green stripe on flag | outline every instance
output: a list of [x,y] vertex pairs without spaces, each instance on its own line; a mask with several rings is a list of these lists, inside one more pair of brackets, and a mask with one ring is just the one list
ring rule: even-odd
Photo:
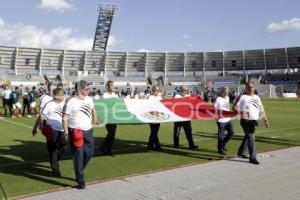
[[114,124],[141,124],[142,122],[134,115],[129,112],[123,99],[117,98],[111,98],[109,99],[98,100],[94,101],[94,103],[95,109],[99,120],[105,124],[109,123]]

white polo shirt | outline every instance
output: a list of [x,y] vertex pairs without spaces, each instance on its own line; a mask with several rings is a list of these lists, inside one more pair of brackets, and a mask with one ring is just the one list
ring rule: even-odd
[[9,89],[8,90],[4,90],[3,95],[4,99],[8,100],[9,98],[10,100],[10,95],[12,91]]
[[152,100],[153,102],[153,100],[158,101],[162,100],[162,97],[160,95],[156,96],[154,95],[150,95],[148,98],[148,100]]
[[46,116],[46,124],[50,126],[51,126],[51,128],[57,131],[63,131],[62,119],[63,113],[63,109],[65,102],[66,101],[63,101],[59,103],[53,102],[55,101],[51,101],[47,103],[46,103],[42,112],[42,114]]
[[119,96],[115,93],[104,92],[103,97],[103,99],[114,98],[119,98]]
[[186,94],[188,95],[182,96],[181,94],[177,94],[173,97],[175,98],[179,98],[188,97],[191,95]]
[[94,104],[92,98],[88,96],[87,96],[82,100],[78,99],[80,98],[74,97],[72,98],[67,102],[64,115],[65,114],[69,115],[69,127],[72,128],[78,128],[86,131],[91,129],[92,127],[92,111],[94,108]]
[[[214,105],[214,107],[220,110],[226,111],[230,111],[229,97],[227,95],[225,98],[221,97],[218,97],[215,102]],[[228,118],[219,118],[217,121],[221,123],[225,123],[230,121],[232,119],[227,117]]]
[[247,95],[242,95],[236,105],[238,106],[242,113],[241,118],[243,119],[254,120],[258,120],[259,118],[259,112],[263,110],[263,106],[260,97],[256,95],[251,96]]
[[43,108],[46,104],[52,100],[53,100],[53,97],[46,94],[45,94],[41,96],[40,99],[40,108]]

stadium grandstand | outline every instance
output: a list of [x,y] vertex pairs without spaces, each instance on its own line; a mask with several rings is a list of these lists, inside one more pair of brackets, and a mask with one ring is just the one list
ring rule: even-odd
[[155,81],[158,77],[162,77],[161,82],[165,89],[167,95],[172,95],[172,92],[180,85],[186,85],[192,90],[200,90],[204,93],[205,87],[209,89],[215,88],[216,89],[223,85],[230,87],[237,94],[241,93],[244,87],[240,85],[249,79],[256,81],[258,93],[262,96],[271,97],[276,97],[281,96],[285,93],[297,93],[300,79],[300,47],[232,51],[212,52],[123,52],[107,51],[106,49],[111,28],[113,18],[118,12],[118,6],[111,4],[98,4],[97,9],[99,13],[96,28],[93,46],[91,51],[33,48],[5,46],[0,46],[0,81],[9,80],[12,85],[37,85],[43,82],[43,74],[53,79],[58,75],[63,76],[64,83],[72,87],[73,83],[80,79],[87,80],[96,88],[103,90],[105,81],[108,79],[114,80],[119,89],[137,89],[143,92],[146,88],[149,77]]
[[238,93],[237,86],[248,78],[256,80],[262,90],[262,95],[274,97],[276,94],[269,94],[273,87],[277,95],[284,92],[296,92],[300,77],[298,70],[300,67],[300,47],[296,47],[275,49],[253,50],[214,52],[183,52],[179,53],[165,52],[131,52],[93,51],[82,51],[17,47],[0,46],[0,72],[2,76],[2,82],[6,78],[12,82],[12,85],[31,85],[43,82],[43,75],[50,77],[62,76],[66,83],[75,81],[79,79],[89,80],[89,82],[98,83],[100,87],[107,78],[114,80],[117,86],[127,87],[129,82],[132,86],[146,87],[146,78],[150,76],[154,79],[161,76],[164,78],[164,83],[169,92],[179,85],[197,86],[200,82],[212,87],[219,87],[219,85],[227,85],[234,88]]

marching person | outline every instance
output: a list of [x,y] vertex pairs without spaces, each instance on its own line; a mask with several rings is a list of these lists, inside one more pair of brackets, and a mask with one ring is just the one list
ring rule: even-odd
[[[233,125],[232,124],[230,116],[225,118],[220,118],[217,120],[218,132],[218,145],[217,143],[218,153],[224,155],[225,155],[227,151],[226,145],[227,143],[232,137],[234,133]],[[214,107],[221,111],[229,111],[230,106],[229,101],[228,93],[229,89],[226,87],[221,87],[220,94],[219,98],[218,96],[214,104]],[[225,131],[227,131],[227,135],[225,137]]]
[[65,136],[65,140],[68,141],[70,140],[71,151],[73,155],[75,175],[76,175],[76,180],[78,183],[78,189],[85,189],[85,183],[84,170],[93,155],[94,151],[94,143],[93,134],[92,123],[98,123],[97,117],[94,106],[93,100],[88,96],[89,90],[88,83],[82,79],[81,81],[77,82],[75,86],[76,94],[66,102],[64,109],[63,121],[63,125]]
[[[151,130],[147,147],[149,149],[154,149],[158,151],[162,150],[161,149],[161,147],[158,136],[158,132],[160,127],[160,123],[150,123],[149,125]],[[153,86],[152,87],[152,93],[148,98],[148,100],[153,101],[158,101],[162,100],[162,98],[160,94],[160,90],[159,86],[155,85]]]
[[[106,124],[106,126],[107,134],[99,148],[100,151],[105,155],[113,156],[112,152],[112,148],[115,137],[117,126],[116,124]],[[103,99],[116,98],[118,98],[118,96],[115,92],[115,89],[113,81],[109,80],[106,84],[106,92],[104,92],[103,97]]]
[[[39,120],[43,135],[45,135],[47,142],[47,146],[49,154],[51,169],[52,167],[52,175],[59,177],[61,176],[59,165],[59,161],[65,150],[64,148],[65,144],[62,121],[63,112],[63,108],[65,103],[64,98],[65,98],[63,89],[58,88],[53,91],[54,98],[47,103],[45,105],[42,109],[41,113],[39,116],[40,120]],[[36,126],[31,133],[35,136],[37,132]]]
[[43,127],[40,127],[39,126],[42,122],[41,117],[40,117],[42,113],[42,111],[45,105],[49,102],[53,100],[53,97],[48,94],[46,90],[47,89],[41,89],[40,91],[42,95],[41,95],[40,99],[40,103],[39,116],[36,121],[32,132],[34,136],[36,134],[37,130],[38,126],[39,127],[41,131],[44,131],[41,128]]
[[[197,149],[198,147],[198,146],[194,144],[194,142],[192,134],[192,130],[191,121],[183,121],[181,122],[175,122],[174,124],[173,135],[174,143],[174,147],[177,148],[179,147],[179,138],[181,127],[183,127],[187,139],[189,144],[189,148],[192,150]],[[180,86],[179,93],[174,96],[174,98],[179,98],[188,97],[188,88],[185,86]]]
[[241,114],[241,119],[240,123],[245,135],[241,144],[238,151],[238,156],[244,158],[248,158],[244,153],[248,146],[250,156],[249,158],[249,162],[255,164],[260,164],[256,157],[255,134],[255,130],[258,125],[258,121],[261,116],[264,121],[266,127],[269,127],[269,123],[260,98],[254,93],[255,89],[254,83],[250,81],[246,85],[246,94],[240,96],[235,103],[234,110]]

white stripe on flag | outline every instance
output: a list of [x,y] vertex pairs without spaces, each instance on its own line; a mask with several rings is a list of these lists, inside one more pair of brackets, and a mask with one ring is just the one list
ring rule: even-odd
[[160,101],[154,100],[148,100],[128,99],[124,99],[125,104],[129,112],[135,115],[138,119],[139,120],[144,123],[153,123],[168,122],[185,121],[189,121],[190,119],[183,118],[179,116],[172,112],[163,105]]

